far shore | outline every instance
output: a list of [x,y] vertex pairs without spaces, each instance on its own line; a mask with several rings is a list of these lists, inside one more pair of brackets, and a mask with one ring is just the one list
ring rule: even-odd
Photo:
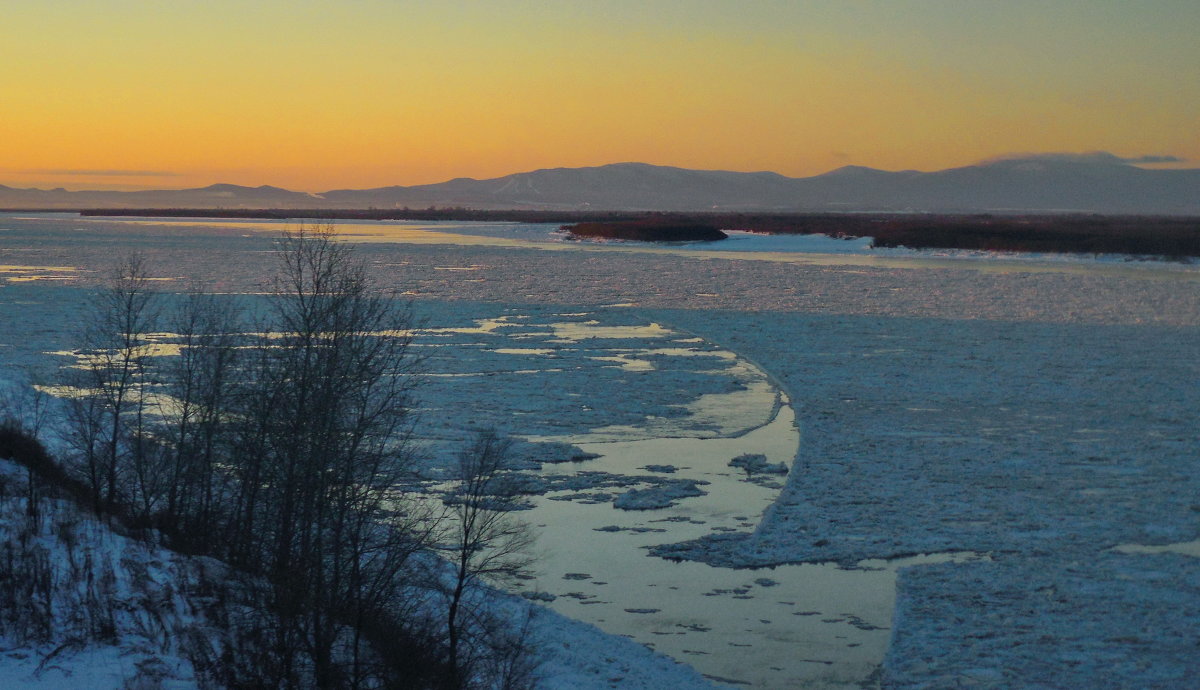
[[1113,216],[1086,214],[984,214],[703,212],[537,210],[444,208],[420,209],[254,209],[140,208],[78,209],[82,216],[223,218],[230,219],[283,219],[461,221],[571,224],[645,222],[676,225],[708,225],[716,228],[774,234],[817,234],[848,238],[871,237],[877,247],[894,247],[1059,253],[1124,254],[1180,259],[1200,257],[1200,217],[1156,216]]

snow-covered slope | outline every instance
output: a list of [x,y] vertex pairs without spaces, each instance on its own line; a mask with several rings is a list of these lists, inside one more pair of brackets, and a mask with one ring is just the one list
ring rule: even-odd
[[[212,559],[183,555],[164,547],[155,532],[129,533],[115,521],[95,516],[63,493],[30,477],[30,473],[11,459],[0,459],[0,650],[0,688],[86,688],[98,690],[138,687],[179,689],[223,687],[244,678],[253,662],[252,644],[268,617],[252,603],[255,581]],[[497,616],[530,621],[529,640],[539,662],[538,688],[708,688],[712,685],[694,670],[627,639],[617,637],[514,596],[490,592],[490,605]],[[0,390],[15,388],[10,381],[0,381]]]
[[0,460],[0,569],[3,592],[0,607],[0,688],[108,688],[139,687],[196,688],[221,635],[214,621],[223,599],[217,595],[228,576],[226,567],[210,559],[184,557],[147,540],[122,533],[62,497],[43,496],[31,514],[26,471],[9,460]]

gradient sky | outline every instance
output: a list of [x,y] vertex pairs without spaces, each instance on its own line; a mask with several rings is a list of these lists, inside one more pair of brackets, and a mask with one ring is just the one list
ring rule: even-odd
[[1172,155],[1200,168],[1200,3],[1195,0],[544,0],[540,1],[248,0],[0,0],[0,184],[78,189],[178,188],[212,183],[271,184],[305,191],[438,182],[456,176],[491,177],[537,168],[633,161],[706,169],[767,170],[803,177],[851,163],[889,169],[940,169],[1012,152],[1111,151],[1121,156]]

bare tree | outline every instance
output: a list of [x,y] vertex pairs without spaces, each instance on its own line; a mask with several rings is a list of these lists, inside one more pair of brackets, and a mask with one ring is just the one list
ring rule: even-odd
[[496,636],[487,634],[493,626],[484,608],[470,605],[470,592],[481,580],[502,581],[522,574],[533,561],[529,552],[534,537],[528,526],[503,509],[502,496],[497,495],[498,480],[506,467],[512,441],[499,436],[494,430],[484,430],[478,434],[473,444],[460,455],[457,470],[458,487],[450,499],[453,517],[450,523],[449,557],[455,569],[449,586],[446,619],[452,687],[468,685],[479,645],[467,650],[463,644],[473,638],[484,646]]
[[74,412],[80,433],[96,506],[130,500],[141,501],[146,512],[150,510],[146,491],[130,491],[123,481],[131,470],[136,483],[143,487],[149,475],[147,447],[145,443],[145,401],[139,382],[147,363],[147,335],[153,331],[156,315],[150,279],[144,257],[136,252],[119,261],[105,287],[97,293],[90,306],[93,314],[84,337],[87,353],[83,377],[77,384],[92,397]]
[[241,325],[240,309],[237,303],[221,302],[194,287],[183,299],[172,319],[178,353],[164,368],[166,393],[158,411],[165,422],[161,428],[162,444],[170,457],[164,469],[167,481],[164,511],[164,521],[184,527],[195,548],[205,552],[221,532],[218,528],[219,504],[228,499],[222,492],[228,481],[217,469],[222,453],[228,454],[229,440],[225,437],[233,412],[232,395],[242,350],[239,346]]
[[280,249],[281,273],[268,314],[270,329],[262,332],[254,388],[246,398],[252,406],[245,418],[252,424],[257,455],[243,471],[259,477],[255,488],[242,483],[243,490],[260,492],[256,499],[245,499],[247,522],[271,526],[265,566],[276,584],[276,608],[290,618],[278,637],[282,656],[301,644],[311,656],[317,685],[328,686],[344,671],[332,660],[346,611],[358,616],[383,591],[395,588],[402,564],[421,544],[421,529],[397,523],[388,506],[407,468],[410,404],[415,359],[409,351],[411,314],[374,288],[363,265],[353,257],[350,247],[336,241],[332,226],[302,227],[284,236]]
[[[20,393],[11,390],[0,396],[0,429],[11,439],[23,437],[38,440],[49,415],[49,396],[43,389],[32,383]],[[33,467],[26,465],[26,515],[34,524],[39,520],[39,514],[41,481],[36,477]],[[0,448],[0,457],[9,457],[13,455],[13,449]]]
[[[526,635],[478,604],[486,584],[520,573],[529,563],[530,530],[502,509],[495,494],[510,442],[485,431],[459,461],[459,488],[448,512],[411,498],[401,488],[409,475],[412,395],[419,360],[411,351],[412,310],[377,289],[349,245],[337,241],[333,226],[303,226],[281,237],[276,287],[252,325],[229,302],[196,292],[183,297],[172,322],[177,353],[152,351],[156,311],[144,260],[136,255],[123,261],[96,300],[84,375],[70,404],[82,474],[97,509],[118,507],[159,524],[196,551],[220,557],[262,578],[270,626],[256,617],[249,648],[263,659],[257,677],[265,684],[282,687],[464,687],[486,678],[489,684],[516,687],[530,668]],[[424,627],[414,561],[426,562],[431,545],[444,543],[451,567],[442,582],[447,612],[434,628]]]

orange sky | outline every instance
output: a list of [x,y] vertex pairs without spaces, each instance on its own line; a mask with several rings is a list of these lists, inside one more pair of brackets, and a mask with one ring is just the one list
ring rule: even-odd
[[79,188],[177,188],[213,183],[270,184],[306,191],[437,182],[456,176],[489,177],[538,168],[634,161],[708,169],[771,170],[799,177],[851,163],[889,169],[939,169],[1011,152],[1108,150],[1125,157],[1153,154],[1200,160],[1199,2],[1078,0],[981,2],[958,0],[742,0],[432,3],[380,0],[345,2],[112,1],[108,2],[6,1],[0,41],[0,185]]

